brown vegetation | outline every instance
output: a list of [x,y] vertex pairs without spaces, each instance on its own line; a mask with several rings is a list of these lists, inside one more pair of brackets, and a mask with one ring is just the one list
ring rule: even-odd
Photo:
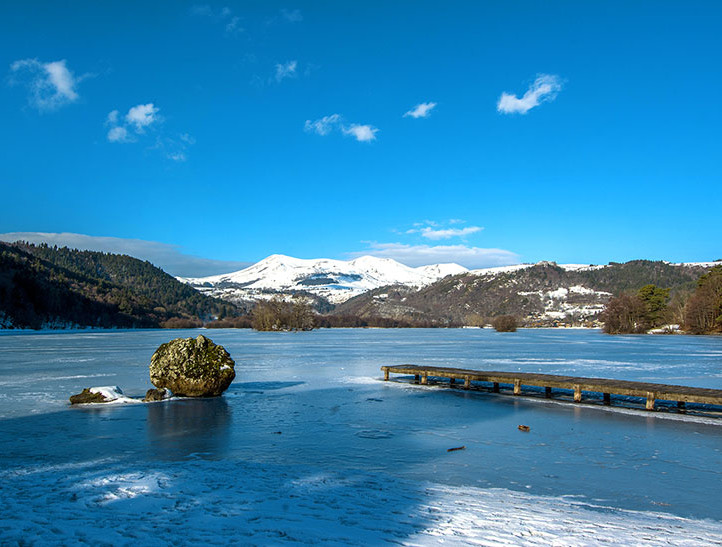
[[499,332],[515,332],[517,329],[517,320],[515,316],[511,315],[500,315],[492,319],[492,325],[495,330]]
[[684,322],[686,330],[693,334],[705,334],[722,332],[722,265],[715,267],[699,279],[696,290],[689,298],[685,307],[685,317]]
[[251,324],[253,329],[260,331],[285,331],[312,330],[315,326],[315,315],[311,306],[306,299],[301,297],[295,298],[291,301],[286,301],[279,297],[275,297],[269,300],[257,302],[252,312]]

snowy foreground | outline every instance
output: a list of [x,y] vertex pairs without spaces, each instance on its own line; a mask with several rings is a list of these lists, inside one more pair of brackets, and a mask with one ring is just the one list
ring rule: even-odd
[[185,461],[148,466],[100,460],[71,465],[43,466],[0,472],[4,500],[0,525],[4,545],[16,542],[61,543],[74,542],[106,545],[227,544],[231,542],[262,544],[285,542],[368,545],[390,542],[411,545],[449,544],[500,545],[698,545],[722,544],[722,525],[718,522],[680,518],[662,513],[631,511],[587,504],[573,499],[542,497],[501,489],[454,488],[426,482],[412,483],[384,475],[367,473],[334,473],[296,466],[268,466],[235,461],[208,461],[197,455]]
[[[236,358],[238,376],[223,398],[67,407],[67,396],[91,385],[120,385],[127,396],[142,396],[148,385],[148,361],[154,349],[169,337],[167,331],[47,333],[19,333],[0,335],[0,545],[184,545],[267,544],[432,545],[722,545],[722,418],[590,406],[380,381],[379,365],[405,362],[588,375],[722,387],[722,339],[715,337],[606,337],[595,331],[530,330],[508,335],[477,329],[450,330],[334,330],[292,334],[215,331],[208,333]],[[175,336],[196,336],[198,331],[174,332]],[[530,433],[519,432],[518,424],[530,425]]]

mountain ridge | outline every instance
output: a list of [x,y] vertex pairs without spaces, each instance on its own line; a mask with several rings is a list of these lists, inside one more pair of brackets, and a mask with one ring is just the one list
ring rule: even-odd
[[384,286],[401,283],[406,286],[422,287],[447,276],[467,272],[467,269],[457,264],[436,264],[412,268],[392,259],[364,256],[347,261],[331,259],[304,259],[274,254],[247,268],[226,274],[199,278],[177,278],[206,294],[236,302],[251,301],[266,297],[271,294],[286,293],[306,293],[325,300],[331,304],[336,305],[370,290]]

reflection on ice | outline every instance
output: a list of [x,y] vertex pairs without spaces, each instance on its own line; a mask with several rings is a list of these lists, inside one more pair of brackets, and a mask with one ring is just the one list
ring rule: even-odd
[[147,411],[148,443],[152,452],[162,459],[175,460],[201,454],[213,458],[221,458],[228,449],[229,428],[232,420],[232,411],[224,397],[196,399],[174,399],[146,405]]

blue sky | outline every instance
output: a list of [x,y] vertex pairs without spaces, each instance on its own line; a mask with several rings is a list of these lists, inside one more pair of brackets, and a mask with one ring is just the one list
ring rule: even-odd
[[351,258],[365,253],[392,257],[412,265],[452,260],[471,267],[546,260],[568,263],[603,263],[640,258],[695,262],[722,258],[720,211],[722,200],[722,108],[718,99],[722,90],[722,6],[716,2],[259,2],[190,3],[172,2],[62,3],[4,2],[0,9],[0,185],[0,232],[70,233],[148,242],[187,255],[225,261],[256,261],[276,252],[301,257]]

